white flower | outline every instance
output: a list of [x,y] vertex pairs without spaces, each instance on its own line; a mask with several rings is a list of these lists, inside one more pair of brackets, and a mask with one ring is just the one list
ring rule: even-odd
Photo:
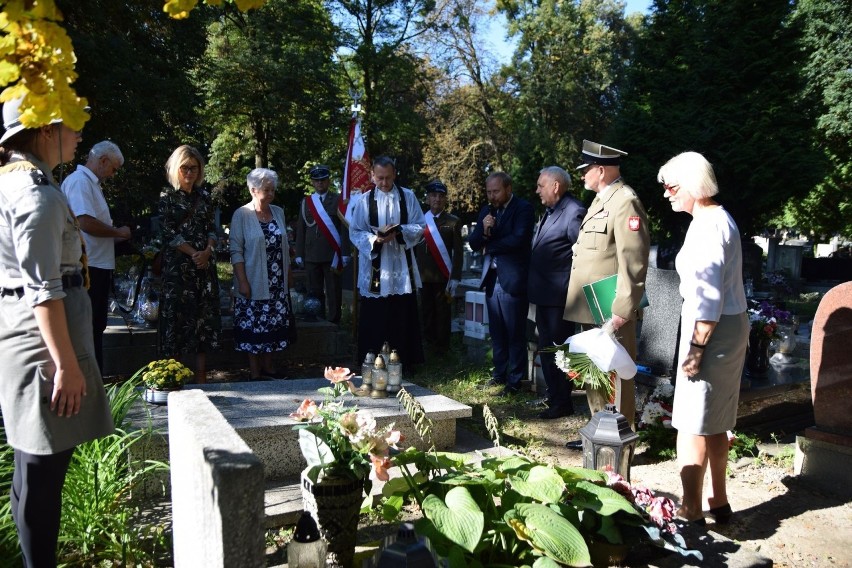
[[566,351],[562,350],[557,350],[555,356],[555,363],[562,371],[566,373],[571,370],[570,365],[570,359],[568,356]]
[[673,397],[674,393],[674,385],[667,383],[660,383],[655,389],[652,393],[650,397],[652,399],[656,399],[669,400]]

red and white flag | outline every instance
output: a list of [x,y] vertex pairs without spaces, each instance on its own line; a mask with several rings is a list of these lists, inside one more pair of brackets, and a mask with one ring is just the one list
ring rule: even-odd
[[371,189],[372,185],[370,173],[370,164],[361,130],[361,120],[357,118],[352,118],[350,126],[347,156],[344,172],[341,196],[339,207],[340,216],[349,221],[348,213],[361,194]]

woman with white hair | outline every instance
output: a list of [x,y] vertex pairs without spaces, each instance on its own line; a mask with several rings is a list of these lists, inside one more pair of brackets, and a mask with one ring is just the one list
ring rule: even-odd
[[160,346],[162,356],[178,358],[185,353],[196,353],[195,383],[206,383],[206,353],[219,348],[221,330],[219,288],[214,252],[217,236],[214,221],[214,209],[209,192],[204,189],[204,161],[199,151],[192,146],[182,145],[173,151],[166,163],[166,173],[170,186],[161,194],[159,206],[163,243],[162,291],[158,321]]
[[113,433],[113,421],[96,360],[92,331],[91,306],[86,289],[86,268],[80,234],[63,193],[50,172],[61,163],[71,161],[82,134],[57,120],[46,126],[27,128],[21,123],[20,98],[4,103],[3,112],[5,131],[0,141],[0,356],[4,362],[0,383],[0,405],[8,443],[14,450],[14,470],[11,488],[10,505],[26,567],[56,566],[56,551],[60,524],[63,483],[76,445]]
[[234,273],[234,338],[235,350],[248,353],[251,380],[285,378],[275,372],[273,354],[283,350],[290,344],[293,331],[290,327],[290,315],[292,311],[289,294],[292,277],[284,211],[281,207],[272,204],[278,184],[278,176],[272,169],[256,168],[247,175],[247,183],[252,200],[234,212],[230,230],[230,250]]
[[686,151],[671,159],[659,170],[658,179],[673,210],[689,213],[693,217],[681,249],[676,258],[676,268],[681,280],[680,292],[684,300],[681,313],[681,338],[679,347],[672,424],[678,430],[677,456],[683,488],[683,500],[677,515],[700,526],[705,524],[702,495],[706,469],[710,471],[711,491],[708,497],[709,512],[718,523],[729,522],[732,512],[727,496],[725,475],[728,453],[727,431],[733,428],[736,421],[740,382],[747,346],[749,326],[742,274],[742,256],[739,230],[730,214],[712,198],[719,190],[711,164],[701,154]]

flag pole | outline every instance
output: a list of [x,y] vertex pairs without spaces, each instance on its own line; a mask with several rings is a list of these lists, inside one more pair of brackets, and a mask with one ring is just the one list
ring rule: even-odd
[[[351,116],[346,162],[345,161],[341,201],[345,208],[342,220],[348,231],[349,224],[347,220],[348,207],[351,200],[352,180],[352,170],[353,148],[356,144],[355,135],[361,136],[359,125],[360,121],[359,117],[362,107],[359,103],[361,96],[360,92],[350,89],[349,93],[353,100],[350,110]],[[357,249],[353,252],[350,238],[350,256],[352,260],[352,291],[353,295],[352,306],[351,332],[357,346],[358,342],[358,322],[360,311],[359,293],[358,288],[359,256]],[[362,362],[356,360],[354,368],[359,369]],[[357,347],[355,357],[357,359]]]

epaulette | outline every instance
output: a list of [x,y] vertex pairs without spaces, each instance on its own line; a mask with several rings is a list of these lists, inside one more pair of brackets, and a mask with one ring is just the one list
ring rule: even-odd
[[4,166],[0,167],[0,175],[7,173],[24,171],[29,173],[33,181],[37,185],[48,185],[49,183],[47,178],[37,166],[30,162],[25,160],[21,160],[8,163]]

